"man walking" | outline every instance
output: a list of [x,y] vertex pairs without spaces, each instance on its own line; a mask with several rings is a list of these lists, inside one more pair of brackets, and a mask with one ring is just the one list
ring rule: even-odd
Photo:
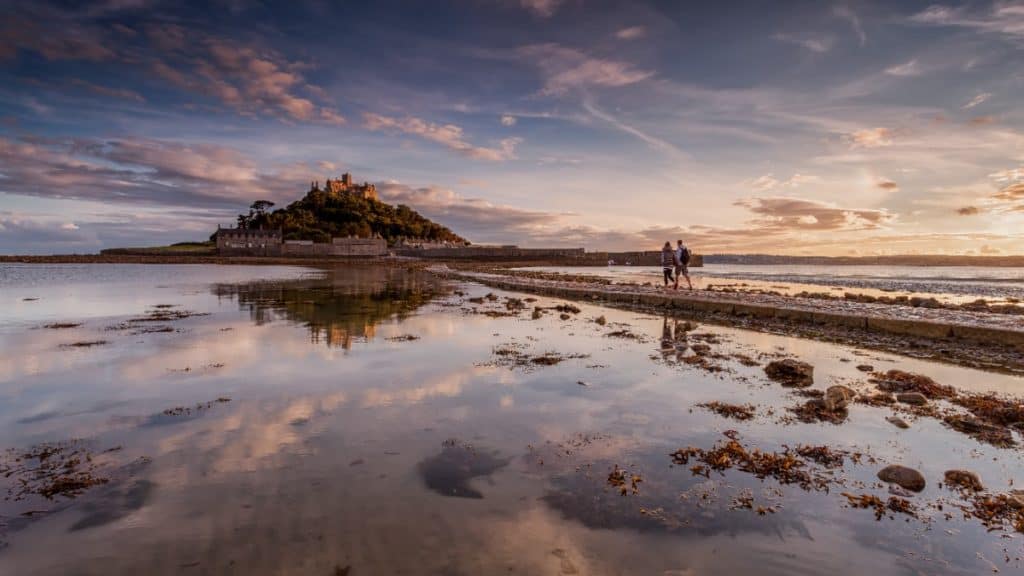
[[675,277],[674,289],[678,290],[680,276],[685,276],[689,290],[693,290],[692,284],[688,272],[688,265],[690,261],[690,252],[681,239],[677,240],[677,248],[674,253]]

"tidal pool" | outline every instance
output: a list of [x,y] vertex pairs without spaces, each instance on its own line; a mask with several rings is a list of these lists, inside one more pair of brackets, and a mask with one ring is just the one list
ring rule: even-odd
[[[794,358],[814,365],[814,390],[841,383],[865,394],[875,389],[863,365],[923,374],[969,393],[1021,394],[1022,379],[852,348],[579,303],[500,291],[469,283],[446,283],[424,272],[399,268],[348,267],[326,270],[280,267],[156,266],[0,266],[0,467],[0,574],[738,574],[965,574],[1021,572],[1022,540],[1010,525],[992,531],[966,512],[967,496],[942,486],[944,470],[969,469],[995,494],[1012,490],[1022,471],[1021,447],[997,448],[943,425],[939,419],[899,412],[910,428],[891,425],[894,408],[853,403],[837,422],[801,422],[790,410],[808,398],[765,377],[764,366],[773,359]],[[744,468],[739,454],[717,469],[695,456],[684,463],[671,454],[682,449],[712,450],[729,444],[776,455],[803,446],[826,446],[843,457],[839,467],[799,458],[806,483],[773,469]],[[919,469],[928,483],[920,494],[891,489],[875,476],[889,463]],[[843,494],[909,501],[913,513],[859,508]],[[752,406],[753,418],[738,421],[698,405],[713,401]]]

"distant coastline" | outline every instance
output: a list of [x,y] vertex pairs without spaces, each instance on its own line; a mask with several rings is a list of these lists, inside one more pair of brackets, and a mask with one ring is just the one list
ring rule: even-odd
[[[169,250],[165,247],[143,248],[108,249],[99,254],[11,255],[0,255],[0,263],[136,263],[169,264],[287,264],[314,265],[354,260],[349,258],[260,257],[256,256],[219,256],[204,243],[196,243],[192,249]],[[927,267],[950,266],[1000,267],[1024,267],[1024,256],[909,255],[846,257],[768,255],[764,254],[711,254],[703,256],[703,264],[755,265],[878,266],[912,266]],[[518,265],[545,265],[539,261],[519,262],[498,259],[492,262],[503,266]],[[380,257],[353,259],[360,261],[411,261],[417,258]],[[552,260],[551,265],[566,265],[571,263],[564,259]],[[485,257],[476,262],[488,262]],[[439,257],[435,262],[445,260]]]
[[863,266],[873,265],[886,266],[920,266],[925,267],[948,266],[1012,267],[1024,267],[1024,256],[921,255],[853,256],[830,257],[826,256],[794,256],[755,254],[708,254],[703,256],[705,264],[758,265],[778,265]]

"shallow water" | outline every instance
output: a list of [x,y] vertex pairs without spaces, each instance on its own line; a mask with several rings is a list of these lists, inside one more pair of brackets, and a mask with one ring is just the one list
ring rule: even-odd
[[[790,295],[802,292],[827,292],[839,297],[846,291],[877,297],[882,296],[934,297],[944,302],[965,303],[981,298],[997,303],[1024,299],[1024,269],[1005,267],[830,266],[814,265],[753,265],[710,264],[689,270],[695,289],[703,289],[709,285],[749,290],[768,290]],[[527,269],[554,272],[595,275],[618,282],[662,283],[660,267],[610,266],[606,267],[532,267]]]
[[[587,305],[564,321],[554,310],[532,321],[531,308],[562,303],[546,297],[507,317],[506,294],[470,284],[445,285],[425,273],[352,267],[325,272],[281,267],[151,266],[90,269],[53,267],[0,272],[0,446],[21,451],[39,443],[79,439],[95,453],[98,473],[111,480],[73,499],[32,497],[0,503],[1,574],[407,574],[884,574],[1021,572],[1021,539],[985,529],[956,510],[950,519],[929,503],[959,499],[938,485],[946,468],[970,468],[994,491],[1006,491],[1022,473],[1020,449],[993,449],[922,417],[901,431],[885,421],[891,410],[855,405],[842,425],[789,423],[786,408],[804,400],[765,378],[762,366],[745,366],[732,355],[744,354],[761,363],[786,354],[814,364],[816,389],[835,383],[867,387],[857,363],[918,372],[963,389],[1022,394],[1022,379],[816,342],[703,325],[690,333],[711,335],[721,373],[688,366],[670,346],[684,328],[673,319]],[[733,429],[744,444],[772,451],[798,444],[823,444],[865,453],[861,461],[829,474],[842,481],[826,494],[731,470],[705,478],[671,462],[670,452],[691,445],[709,449]],[[850,509],[840,491],[888,496],[874,474],[889,462],[914,466],[927,477],[918,519],[875,517],[870,510]],[[748,421],[728,420],[694,405],[713,400],[755,404],[758,416]],[[641,477],[637,492],[623,495],[606,481],[615,466]],[[551,352],[565,358],[551,366],[531,360]],[[732,508],[742,494],[752,497],[754,509]],[[165,319],[167,310],[208,314]],[[42,328],[52,322],[83,323],[75,328]],[[469,302],[492,291],[499,299]],[[609,337],[625,329],[637,339]]]

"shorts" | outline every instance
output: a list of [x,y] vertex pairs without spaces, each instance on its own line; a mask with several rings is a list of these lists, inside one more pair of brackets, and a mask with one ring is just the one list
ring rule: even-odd
[[683,275],[688,275],[688,267],[685,265],[680,265],[675,267],[675,272],[676,276]]

